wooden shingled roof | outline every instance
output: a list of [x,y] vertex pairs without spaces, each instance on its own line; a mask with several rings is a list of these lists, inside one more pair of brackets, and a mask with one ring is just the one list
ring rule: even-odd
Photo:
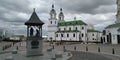
[[26,25],[32,26],[30,25],[34,26],[37,26],[45,24],[40,20],[35,11],[35,8],[29,20],[25,22],[25,26]]

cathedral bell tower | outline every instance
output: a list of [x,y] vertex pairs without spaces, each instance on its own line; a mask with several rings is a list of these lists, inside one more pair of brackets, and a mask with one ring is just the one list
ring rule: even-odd
[[54,4],[52,4],[52,8],[49,14],[50,16],[48,26],[48,39],[49,41],[57,39],[54,37],[56,36],[55,32],[57,31],[57,27],[58,21],[56,17],[57,13],[56,15],[56,12],[54,8]]
[[25,25],[27,25],[27,36],[26,47],[27,51],[26,54],[27,56],[31,56],[42,55],[42,26],[44,23],[40,20],[35,11],[35,8],[29,20],[25,22]]
[[54,8],[54,4],[52,4],[52,10],[50,12],[50,19],[56,19],[56,12]]
[[60,12],[58,16],[59,19],[59,23],[60,22],[64,21],[64,15],[62,11],[62,8],[60,8]]

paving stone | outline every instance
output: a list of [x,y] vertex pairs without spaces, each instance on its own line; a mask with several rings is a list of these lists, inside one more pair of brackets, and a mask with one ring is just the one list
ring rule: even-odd
[[67,60],[112,60],[104,56],[92,53],[84,52],[80,52],[72,51],[71,54],[72,52],[72,57],[69,59]]

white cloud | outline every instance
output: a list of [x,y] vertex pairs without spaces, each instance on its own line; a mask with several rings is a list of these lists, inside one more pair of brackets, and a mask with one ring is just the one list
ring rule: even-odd
[[[115,19],[116,9],[116,1],[114,0],[84,0],[86,1],[80,0],[55,0],[55,9],[57,13],[58,14],[59,14],[59,8],[63,7],[63,11],[65,15],[65,20],[67,21],[74,20],[74,17],[78,17],[76,18],[82,20],[85,22],[89,24],[93,24],[96,30],[97,29],[102,29],[100,30],[104,29],[104,27],[110,24],[115,23],[113,22],[117,19]],[[51,9],[51,5],[52,1],[50,0],[7,0],[9,1],[4,0],[0,0],[0,27],[4,27],[4,28],[12,30],[16,30],[15,34],[25,34],[26,29],[26,25],[25,27],[24,22],[28,20],[30,17],[33,11],[33,8],[36,8],[36,12],[41,20],[45,23],[43,27],[44,32],[46,32],[48,24],[47,24],[49,20],[48,21],[49,17],[49,12]],[[58,15],[56,16],[58,17]]]

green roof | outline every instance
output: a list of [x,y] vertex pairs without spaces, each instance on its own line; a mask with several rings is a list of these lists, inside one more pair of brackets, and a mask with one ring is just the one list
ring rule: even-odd
[[64,32],[62,33],[67,32],[81,32],[77,30],[64,30],[62,31],[58,31],[55,33],[59,33]]
[[77,20],[73,21],[68,21],[62,22],[58,22],[58,26],[65,26],[78,25],[88,25],[86,23],[81,20]]
[[90,29],[88,29],[87,32],[101,32],[96,30]]
[[106,27],[107,28],[119,27],[120,27],[120,23],[115,23],[117,24],[112,24]]

